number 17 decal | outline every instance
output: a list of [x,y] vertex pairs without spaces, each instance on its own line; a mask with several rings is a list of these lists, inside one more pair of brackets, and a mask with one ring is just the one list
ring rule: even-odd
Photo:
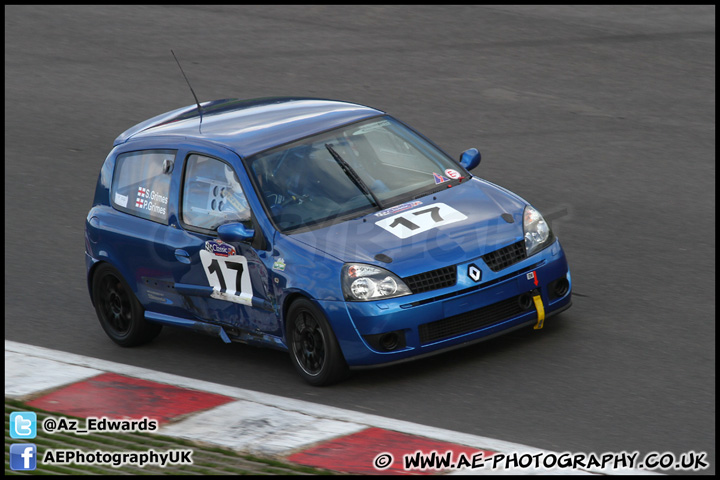
[[402,239],[445,225],[464,220],[468,217],[444,203],[438,203],[428,207],[415,209],[382,219],[375,224]]
[[212,253],[205,250],[200,250],[200,258],[209,283],[213,290],[211,296],[218,299],[246,305],[252,306],[252,287],[246,258],[239,255],[217,256]]

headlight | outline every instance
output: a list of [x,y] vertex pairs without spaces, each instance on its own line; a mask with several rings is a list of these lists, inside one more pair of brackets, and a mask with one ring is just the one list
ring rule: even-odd
[[365,264],[359,264],[353,263],[344,265],[342,273],[342,285],[345,299],[349,301],[362,301],[386,299],[410,294],[412,293],[400,278],[385,269]]
[[554,236],[549,226],[545,221],[541,214],[529,204],[525,208],[523,216],[523,225],[526,250],[528,257],[534,254],[552,244],[554,240]]

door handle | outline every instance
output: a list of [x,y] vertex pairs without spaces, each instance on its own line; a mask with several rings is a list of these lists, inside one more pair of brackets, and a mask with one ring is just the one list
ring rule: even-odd
[[191,262],[190,256],[188,252],[182,249],[176,249],[175,251],[175,255],[178,260],[182,263],[186,264],[190,264]]

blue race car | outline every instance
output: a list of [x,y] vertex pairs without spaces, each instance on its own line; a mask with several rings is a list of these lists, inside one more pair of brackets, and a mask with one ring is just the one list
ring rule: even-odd
[[458,163],[418,133],[382,111],[353,103],[307,98],[266,98],[253,100],[220,100],[178,109],[140,123],[119,136],[101,168],[92,208],[87,215],[85,240],[88,288],[101,325],[112,340],[123,347],[144,344],[158,335],[163,325],[184,327],[220,337],[224,342],[241,342],[287,350],[298,373],[312,385],[326,385],[342,379],[350,369],[407,360],[452,349],[527,326],[542,328],[544,319],[571,306],[571,276],[562,247],[539,212],[519,196],[469,173],[481,161],[477,149],[466,150]]

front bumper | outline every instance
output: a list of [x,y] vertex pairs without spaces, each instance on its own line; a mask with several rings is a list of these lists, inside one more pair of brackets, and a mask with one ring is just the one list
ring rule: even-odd
[[[347,363],[352,367],[369,366],[396,362],[440,352],[490,338],[527,325],[540,324],[539,319],[546,318],[566,309],[571,305],[572,286],[568,263],[558,240],[553,245],[534,255],[498,272],[494,272],[479,258],[457,265],[458,282],[454,286],[412,295],[374,302],[319,302],[330,320]],[[474,281],[468,269],[471,265],[482,270],[482,279],[478,282]]]

